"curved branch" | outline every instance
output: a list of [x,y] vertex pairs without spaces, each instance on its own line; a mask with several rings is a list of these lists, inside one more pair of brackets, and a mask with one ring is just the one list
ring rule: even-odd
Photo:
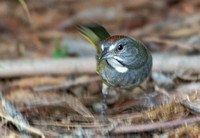
[[200,121],[200,116],[197,116],[188,118],[184,119],[181,119],[183,118],[175,120],[166,122],[158,122],[147,124],[132,125],[124,126],[120,126],[115,129],[114,129],[113,133],[127,133],[134,132],[151,131],[157,129],[164,128],[168,128],[177,126],[185,124],[193,123],[199,121]]

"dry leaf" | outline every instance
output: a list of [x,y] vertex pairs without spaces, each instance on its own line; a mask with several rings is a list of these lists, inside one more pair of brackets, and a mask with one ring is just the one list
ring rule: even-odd
[[66,97],[66,103],[74,110],[85,117],[93,117],[93,116],[87,108],[75,97],[69,94],[67,94]]

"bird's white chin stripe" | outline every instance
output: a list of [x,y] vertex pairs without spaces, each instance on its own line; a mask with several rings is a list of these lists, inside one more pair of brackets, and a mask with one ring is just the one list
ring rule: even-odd
[[101,48],[103,52],[104,49],[104,45],[102,43]]
[[124,60],[123,59],[119,57],[115,56],[114,57],[114,58],[120,61]]
[[116,67],[118,68],[114,68],[119,72],[124,73],[128,71],[128,68],[124,67]]
[[116,70],[121,73],[124,73],[128,71],[128,68],[123,66],[124,65],[122,65],[116,60],[112,58],[111,59],[107,59],[108,63]]

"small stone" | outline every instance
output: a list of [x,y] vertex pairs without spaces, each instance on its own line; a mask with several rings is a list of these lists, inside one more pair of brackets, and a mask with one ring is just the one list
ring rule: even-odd
[[[104,103],[97,103],[93,104],[93,110],[96,112],[101,112],[103,108],[103,104]],[[107,109],[107,105],[104,105],[105,107],[105,109]]]

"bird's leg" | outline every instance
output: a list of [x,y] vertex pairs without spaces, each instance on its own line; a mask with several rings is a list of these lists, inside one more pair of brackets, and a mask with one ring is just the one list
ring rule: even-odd
[[100,121],[102,123],[108,122],[107,117],[105,116],[106,102],[106,97],[108,93],[108,86],[103,83],[102,88],[103,99],[102,104],[102,108],[101,112]]
[[138,86],[142,91],[146,91],[147,89],[147,82],[149,79],[150,78],[147,79],[142,83]]

